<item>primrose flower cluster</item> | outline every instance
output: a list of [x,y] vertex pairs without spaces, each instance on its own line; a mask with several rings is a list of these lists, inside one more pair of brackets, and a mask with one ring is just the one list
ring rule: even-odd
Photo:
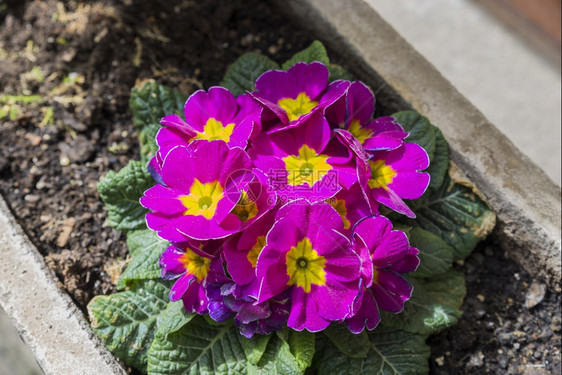
[[263,73],[255,83],[256,91],[235,97],[226,88],[216,87],[195,92],[185,103],[185,120],[176,115],[168,115],[160,122],[164,126],[157,135],[158,152],[150,162],[149,170],[158,183],[144,193],[140,203],[150,211],[146,217],[147,226],[172,245],[161,255],[162,278],[175,280],[169,296],[171,301],[182,300],[187,311],[207,315],[216,321],[223,322],[232,318],[243,335],[266,334],[286,326],[296,330],[321,331],[334,322],[344,322],[353,333],[374,329],[380,321],[380,309],[398,314],[412,294],[412,287],[402,275],[415,270],[419,263],[418,250],[410,245],[405,232],[394,230],[391,221],[378,213],[381,204],[401,214],[415,217],[403,200],[421,197],[429,183],[429,175],[421,171],[429,166],[428,155],[419,145],[404,142],[408,134],[391,116],[373,119],[375,100],[371,91],[361,82],[337,81],[330,83],[328,69],[321,63],[297,63],[287,71],[274,70]]

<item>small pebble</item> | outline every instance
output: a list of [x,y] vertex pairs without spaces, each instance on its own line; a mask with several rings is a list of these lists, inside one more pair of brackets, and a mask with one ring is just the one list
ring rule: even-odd
[[485,297],[483,295],[479,294],[475,297],[481,302],[484,302],[485,301]]
[[525,296],[525,307],[528,309],[532,308],[540,303],[543,299],[545,295],[546,291],[546,285],[538,282],[533,282],[530,286]]
[[444,364],[444,356],[439,356],[441,357],[435,358],[435,361],[438,366],[443,366]]
[[471,355],[470,358],[469,363],[466,365],[469,367],[481,367],[483,364],[484,356],[481,351],[478,351],[478,352]]

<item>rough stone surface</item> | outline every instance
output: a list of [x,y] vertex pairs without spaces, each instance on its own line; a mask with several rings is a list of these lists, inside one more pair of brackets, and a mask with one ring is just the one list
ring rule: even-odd
[[0,253],[2,257],[0,264],[0,306],[8,313],[22,337],[31,349],[40,366],[47,375],[76,374],[125,374],[124,370],[105,348],[91,330],[82,313],[65,293],[61,291],[54,276],[46,266],[42,257],[28,239],[10,212],[4,200],[0,197]]
[[344,2],[337,0],[290,0],[283,2],[287,11],[313,32],[322,33],[323,40],[327,40],[330,48],[349,58],[349,63],[355,66],[357,71],[365,73],[359,77],[373,87],[376,95],[394,103],[395,109],[413,108],[427,117],[442,130],[450,144],[452,159],[480,189],[496,212],[498,223],[495,234],[505,250],[523,267],[556,291],[560,291],[561,273],[561,190],[541,169],[522,153],[499,131],[426,60],[418,53],[363,0],[349,0]]

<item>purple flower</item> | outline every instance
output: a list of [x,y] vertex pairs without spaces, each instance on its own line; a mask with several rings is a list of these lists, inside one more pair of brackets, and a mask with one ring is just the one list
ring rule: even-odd
[[392,223],[385,217],[379,216],[366,218],[358,223],[354,230],[354,242],[362,260],[362,276],[363,286],[361,294],[354,304],[354,315],[346,320],[349,329],[355,333],[359,333],[366,327],[370,330],[374,329],[380,321],[379,309],[395,313],[402,312],[405,303],[411,296],[413,288],[400,274],[412,272],[419,266],[418,250],[410,246],[406,234],[398,230],[392,230]]
[[268,300],[258,304],[255,299],[243,292],[239,286],[226,276],[222,262],[219,259],[210,264],[213,271],[210,275],[207,286],[207,296],[209,300],[208,308],[210,317],[218,322],[223,322],[233,317],[236,325],[239,329],[241,334],[250,339],[255,334],[266,335],[285,326],[289,315],[290,305],[288,293],[283,293]]
[[204,142],[195,150],[180,146],[173,148],[167,155],[162,168],[162,180],[165,185],[158,184],[146,191],[140,201],[143,206],[152,211],[146,215],[147,226],[157,232],[164,239],[174,242],[179,242],[195,239],[201,240],[222,238],[239,231],[243,222],[235,215],[229,215],[240,200],[241,196],[255,176],[251,171],[252,163],[246,153],[240,148],[229,149],[225,142],[221,141]]
[[258,303],[264,302],[286,291],[290,291],[291,309],[287,325],[296,330],[306,329],[312,332],[316,332],[326,328],[333,321],[339,321],[349,316],[351,312],[350,308],[359,291],[360,269],[360,259],[353,249],[350,242],[341,232],[344,228],[340,215],[329,205],[325,203],[311,204],[303,200],[284,205],[278,212],[275,223],[266,238],[266,245],[259,256],[256,272],[260,285],[258,296]]
[[255,139],[252,143],[252,148],[248,151],[257,167],[264,171],[268,175],[270,188],[288,200],[302,198],[323,199],[333,196],[344,186],[351,186],[357,179],[355,163],[351,159],[351,154],[338,141],[330,142],[330,129],[328,124],[320,113],[316,113],[300,126],[286,131],[269,134],[263,134]]
[[429,184],[430,177],[428,173],[418,172],[429,166],[429,159],[427,154],[421,146],[413,143],[405,143],[400,147],[391,151],[377,151],[372,158],[367,161],[357,158],[359,183],[374,206],[377,202],[381,203],[392,209],[409,217],[415,217],[414,213],[402,199],[416,199],[422,196]]
[[186,311],[202,314],[206,313],[208,302],[205,293],[205,286],[210,267],[211,259],[198,254],[190,249],[183,250],[173,246],[169,246],[160,257],[160,265],[162,269],[162,278],[166,280],[177,279],[170,290],[169,297],[170,301],[176,301],[182,299]]
[[262,109],[249,95],[241,95],[236,98],[226,89],[221,87],[211,87],[208,91],[198,90],[187,99],[184,107],[185,121],[179,116],[175,114],[168,115],[161,119],[161,124],[167,127],[159,130],[156,139],[159,149],[157,153],[150,163],[152,170],[159,174],[165,157],[172,148],[179,145],[187,146],[192,145],[197,145],[199,140],[211,141],[216,140],[222,140],[230,147],[236,147],[245,148],[255,126],[258,133],[261,128],[260,119]]
[[352,230],[356,223],[363,218],[374,214],[378,214],[378,204],[372,207],[358,183],[356,183],[349,189],[343,189],[333,197],[326,200],[338,213],[341,216],[344,227],[343,233],[347,236],[351,238]]
[[402,145],[403,139],[409,135],[392,117],[383,117],[372,120],[374,112],[375,99],[373,94],[369,88],[361,82],[355,81],[350,86],[345,95],[332,105],[326,109],[326,117],[330,123],[336,128],[336,132],[342,136],[341,140],[353,148],[358,148],[361,146],[368,151],[389,150],[395,149]]
[[[287,71],[274,70],[263,73],[256,81],[257,92],[251,95],[268,110],[264,115],[264,120],[276,125],[268,131],[272,132],[298,126],[315,113],[323,110],[342,96],[350,85],[348,81],[335,81],[329,85],[329,71],[322,63],[314,62],[307,64],[303,62],[295,65]],[[280,121],[282,125],[277,125]]]

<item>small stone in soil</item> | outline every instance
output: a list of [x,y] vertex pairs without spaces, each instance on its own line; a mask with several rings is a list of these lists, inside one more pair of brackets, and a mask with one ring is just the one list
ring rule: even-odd
[[469,367],[473,367],[471,368],[477,367],[481,367],[483,364],[484,356],[481,351],[478,351],[470,356],[470,359],[468,364],[466,365]]
[[529,309],[539,304],[543,299],[545,295],[546,291],[546,285],[538,282],[533,282],[529,288],[525,297],[525,308]]

